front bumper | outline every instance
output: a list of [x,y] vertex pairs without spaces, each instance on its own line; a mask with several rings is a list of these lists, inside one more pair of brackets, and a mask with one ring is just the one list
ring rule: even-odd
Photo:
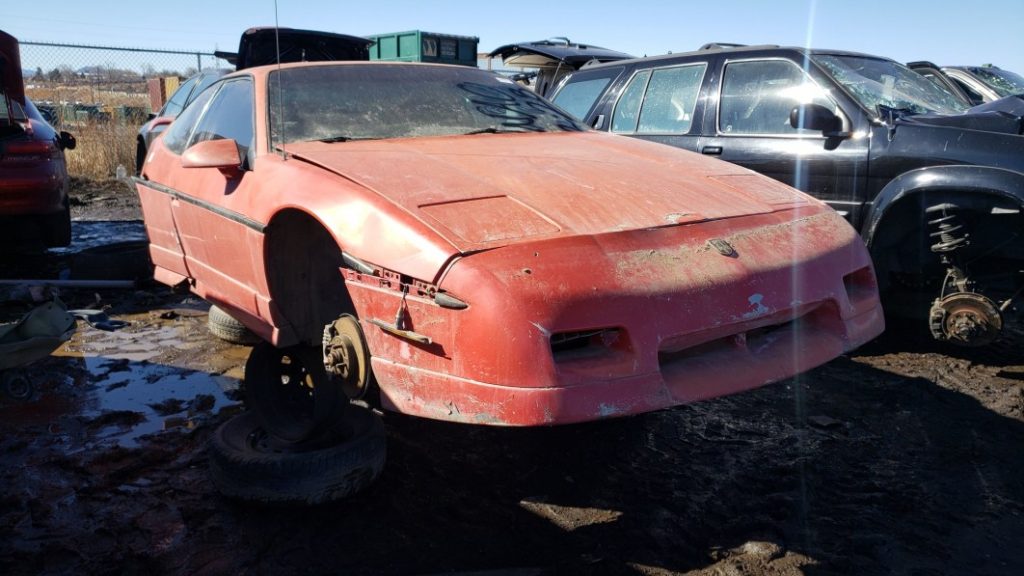
[[[635,414],[747,390],[801,373],[863,344],[883,332],[884,322],[869,256],[855,232],[830,209],[801,216],[786,212],[682,226],[520,244],[473,255],[454,264],[440,286],[471,304],[466,310],[443,310],[428,298],[410,294],[405,300],[385,282],[345,269],[347,284],[370,347],[374,371],[386,409],[449,421],[518,426],[560,424]],[[378,328],[379,323],[393,319],[401,307],[410,328],[431,342],[414,342]],[[565,335],[598,333],[581,347],[562,352],[554,343]],[[714,250],[712,240],[723,240],[736,251],[730,256]]]

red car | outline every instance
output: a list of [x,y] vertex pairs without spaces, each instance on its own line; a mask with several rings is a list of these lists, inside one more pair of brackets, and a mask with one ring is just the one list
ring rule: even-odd
[[14,243],[41,243],[48,247],[67,246],[71,239],[70,211],[68,193],[69,182],[63,150],[75,148],[75,140],[69,133],[56,131],[48,124],[25,94],[18,43],[14,37],[0,31],[0,222],[6,237],[11,236]]
[[876,337],[884,327],[871,260],[856,233],[837,213],[812,197],[746,169],[678,149],[591,131],[528,90],[484,70],[444,65],[334,61],[257,67],[227,75],[206,91],[155,141],[137,183],[158,281],[184,286],[230,313],[267,342],[255,348],[247,372],[247,395],[272,435],[298,442],[331,425],[347,398],[373,393],[386,409],[443,420],[496,425],[528,426],[569,423],[640,413],[755,388],[822,364]]

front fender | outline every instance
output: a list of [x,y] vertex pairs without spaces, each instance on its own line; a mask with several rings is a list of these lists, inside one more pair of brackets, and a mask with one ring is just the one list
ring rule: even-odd
[[933,203],[926,200],[929,195],[940,196],[943,202],[951,201],[964,208],[987,211],[994,207],[1013,208],[1020,209],[1024,204],[1024,173],[1001,168],[967,165],[951,165],[921,168],[909,171],[891,180],[876,197],[870,208],[861,231],[862,237],[871,248],[879,231],[879,225],[891,207],[903,201],[917,196],[922,210]]

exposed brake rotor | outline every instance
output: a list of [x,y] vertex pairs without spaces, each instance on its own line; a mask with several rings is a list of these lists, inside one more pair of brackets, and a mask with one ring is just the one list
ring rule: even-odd
[[969,347],[978,347],[985,346],[996,340],[1002,331],[1003,321],[1000,311],[993,301],[983,295],[972,292],[957,292],[938,299],[932,305],[929,320],[930,329],[934,338]]
[[369,351],[359,323],[354,316],[346,314],[325,327],[323,338],[323,352],[325,369],[330,377],[337,379],[342,390],[349,399],[360,399],[364,397],[371,386],[372,376]]

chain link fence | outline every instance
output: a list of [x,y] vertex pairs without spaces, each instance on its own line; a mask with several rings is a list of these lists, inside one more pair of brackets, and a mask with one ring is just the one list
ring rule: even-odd
[[229,63],[208,52],[97,46],[21,41],[20,49],[26,93],[47,120],[58,129],[72,131],[80,144],[66,155],[71,176],[97,179],[113,177],[121,165],[129,174],[134,167],[136,131],[174,90],[182,79],[208,68],[230,68]]

